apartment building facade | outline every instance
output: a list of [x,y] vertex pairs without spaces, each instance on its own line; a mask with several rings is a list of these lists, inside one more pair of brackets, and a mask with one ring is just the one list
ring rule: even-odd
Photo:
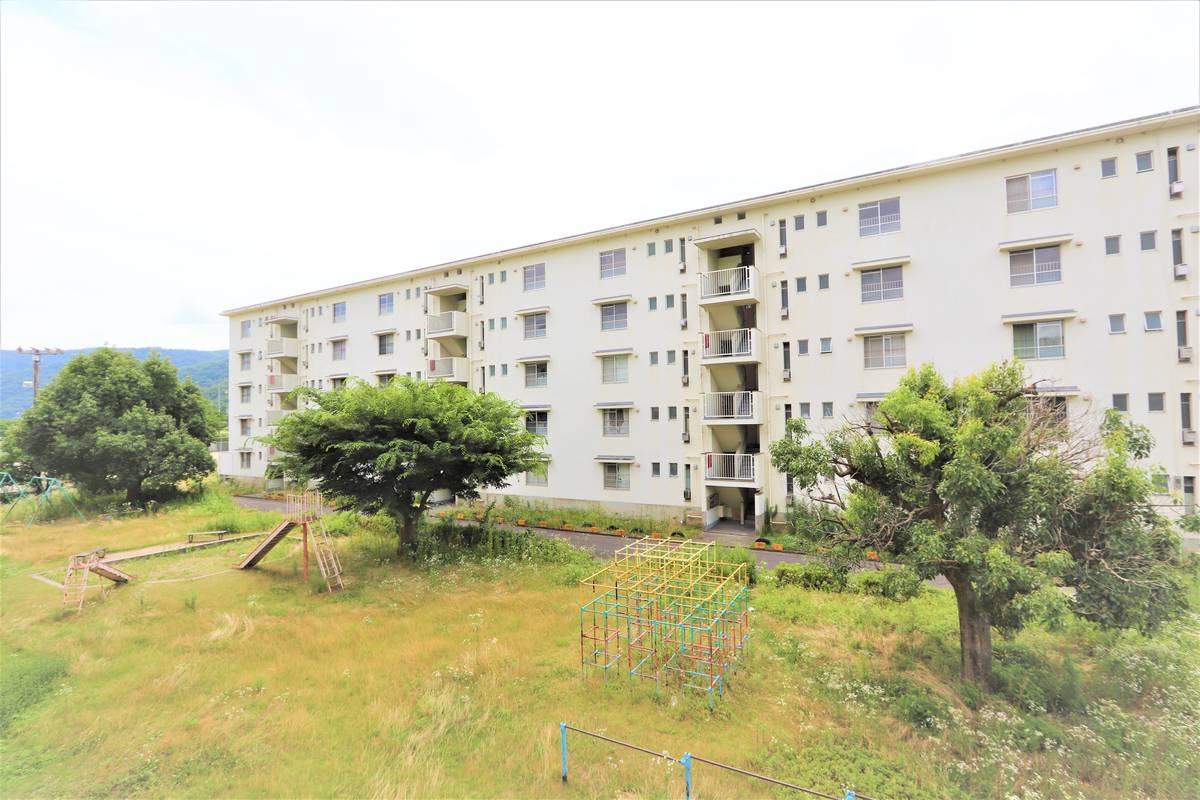
[[1113,406],[1152,429],[1157,445],[1151,460],[1164,474],[1157,489],[1165,512],[1193,509],[1200,462],[1196,440],[1200,305],[1198,285],[1200,107],[1195,107],[627,225],[225,311],[230,331],[230,446],[220,471],[243,480],[260,480],[274,453],[258,439],[297,406],[289,393],[300,385],[332,390],[351,378],[383,383],[401,374],[495,392],[523,406],[529,428],[545,435],[545,475],[521,475],[493,494],[691,518],[709,525],[723,518],[751,524],[771,505],[783,507],[793,487],[770,466],[767,449],[791,416],[806,417],[817,432],[864,415],[912,366],[931,361],[946,375],[966,375],[1004,358],[1021,358],[1041,397],[1086,423]]

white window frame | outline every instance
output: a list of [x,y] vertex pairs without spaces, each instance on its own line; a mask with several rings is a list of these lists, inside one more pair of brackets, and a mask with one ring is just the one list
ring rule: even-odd
[[[1157,250],[1157,230],[1139,231],[1139,248],[1141,252],[1152,252]],[[1145,238],[1148,234],[1151,238],[1151,242],[1152,246],[1148,248],[1145,245]]]
[[601,382],[605,384],[623,384],[629,382],[629,354],[615,354],[601,357]]
[[623,330],[628,328],[628,301],[614,302],[600,305],[601,317],[601,331],[616,330]]
[[[872,369],[896,368],[906,366],[906,333],[892,333],[890,334],[880,334],[863,337],[864,369]],[[878,353],[870,352],[877,347]]]
[[379,293],[377,300],[378,315],[382,316],[386,315],[390,315],[394,313],[395,298],[393,292]]
[[[544,437],[548,437],[548,426],[549,412],[544,410],[526,411],[525,426],[527,432],[536,434]],[[531,427],[531,417],[533,422]]]
[[332,304],[332,320],[336,323],[345,321],[347,314],[347,305],[345,301],[341,301]]
[[548,386],[548,362],[544,361],[538,361],[525,363],[525,379],[524,384],[526,388],[538,388]]
[[[1135,155],[1135,169],[1137,173],[1152,172],[1154,168],[1153,150],[1141,151]],[[1142,156],[1148,157],[1149,163],[1144,169],[1141,165]]]
[[605,462],[603,484],[604,489],[620,490],[630,490],[630,469],[631,465],[628,463]]
[[[1159,310],[1157,311],[1148,311],[1144,312],[1144,330],[1147,332],[1163,332],[1162,312]],[[1157,321],[1157,327],[1151,325],[1152,319],[1152,315]]]
[[860,286],[861,302],[869,303],[903,299],[903,266],[892,266],[860,271]]
[[250,436],[252,433],[252,420],[248,418],[241,418],[239,421],[239,436]]
[[241,371],[249,371],[252,367],[252,353],[239,353],[239,366]]
[[[1013,349],[1014,357],[1024,360],[1041,360],[1065,357],[1065,327],[1064,320],[1059,319],[1013,325]],[[1032,327],[1034,335],[1032,354],[1022,354],[1018,352],[1017,331]],[[1051,341],[1045,337],[1049,332],[1057,330],[1057,344],[1049,344],[1043,345],[1043,340]]]
[[832,337],[820,337],[820,345],[819,354],[832,354],[833,350],[832,343]]
[[[1147,409],[1148,413],[1166,413],[1166,392],[1147,392]],[[1156,397],[1160,400],[1159,408],[1153,408],[1153,401]]]
[[346,360],[347,354],[347,339],[339,339],[331,342],[331,360],[336,361],[342,361]]
[[[1113,156],[1100,159],[1100,175],[1101,179],[1105,179],[1117,177],[1118,173],[1117,162],[1117,157]],[[1105,174],[1105,164],[1112,164],[1112,170],[1111,174]]]
[[391,355],[395,353],[395,337],[394,333],[377,334],[377,354],[382,356],[387,355]]
[[859,205],[859,237],[866,237],[901,231],[901,223],[900,198],[897,196]]
[[544,311],[538,313],[528,314],[524,316],[523,330],[524,340],[536,339],[545,338],[547,331],[547,315]]
[[[1010,251],[1009,258],[1010,287],[1023,287],[1062,282],[1061,249],[1059,245],[1048,246]],[[1025,261],[1028,257],[1028,263],[1017,263]]]
[[1126,322],[1124,313],[1109,314],[1108,318],[1109,334],[1116,335],[1125,334],[1127,331]]
[[602,436],[607,437],[630,437],[630,409],[622,407],[623,408],[610,408],[602,409]]
[[252,399],[252,386],[239,386],[239,403],[249,403]]
[[241,338],[250,338],[252,335],[252,328],[253,330],[252,320],[243,320],[240,324],[240,334]]
[[616,248],[611,250],[603,251],[599,254],[600,264],[600,279],[607,279],[622,276],[626,274],[626,255],[625,248]]
[[528,291],[539,290],[545,288],[545,263],[540,263],[523,267],[523,290]]
[[247,451],[239,452],[239,465],[241,469],[252,469],[252,453]]
[[[1005,183],[1007,214],[1020,213],[1057,207],[1057,179],[1056,168],[1031,172],[1006,178]],[[1038,194],[1034,193],[1035,181],[1050,179],[1053,191],[1048,193],[1042,188]],[[1023,185],[1023,191],[1013,192],[1014,188],[1020,189]]]
[[[1121,235],[1108,235],[1104,237],[1104,248],[1106,256],[1120,255],[1121,251]],[[1109,242],[1115,242],[1115,250],[1109,251]]]

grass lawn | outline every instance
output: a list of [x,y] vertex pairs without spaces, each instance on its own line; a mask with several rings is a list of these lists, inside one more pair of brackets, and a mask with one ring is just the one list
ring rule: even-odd
[[[351,584],[344,594],[327,597],[302,580],[296,544],[284,543],[256,571],[228,571],[249,542],[123,563],[136,579],[131,585],[91,596],[81,615],[62,613],[60,593],[27,575],[40,570],[60,581],[69,554],[101,546],[116,550],[180,540],[184,532],[215,527],[269,528],[273,515],[233,511],[226,497],[210,496],[151,518],[4,528],[0,538],[0,797],[168,796],[173,797],[681,797],[681,767],[577,736],[571,743],[571,782],[559,782],[559,720],[676,755],[687,750],[835,794],[845,785],[877,798],[1195,796],[1200,780],[1200,661],[1194,620],[1152,640],[1101,632],[1078,623],[1056,634],[1037,628],[1004,645],[1005,695],[985,698],[957,684],[953,598],[936,590],[904,605],[860,595],[818,593],[765,581],[754,590],[754,635],[745,668],[714,713],[696,696],[580,680],[578,660],[578,579],[589,564],[554,544],[554,557],[400,565],[390,562],[391,541],[367,527],[338,541]],[[698,764],[693,772],[698,797],[785,796],[782,791]]]

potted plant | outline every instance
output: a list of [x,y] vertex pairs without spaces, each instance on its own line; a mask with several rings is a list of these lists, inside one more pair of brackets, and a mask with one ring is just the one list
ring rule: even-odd
[[626,535],[626,530],[619,528],[614,528],[616,529],[611,529],[615,535],[623,537]]
[[525,518],[520,516],[517,520],[517,525],[520,526],[526,526],[527,522]]
[[757,540],[753,542],[753,549],[766,549],[766,544],[761,540]]
[[783,547],[782,543],[771,543],[771,549],[775,551],[782,551]]
[[460,520],[464,520],[466,517],[465,513],[461,512],[456,513],[456,518]]
[[662,534],[658,531],[652,531],[651,534],[651,538],[656,539],[662,539]]

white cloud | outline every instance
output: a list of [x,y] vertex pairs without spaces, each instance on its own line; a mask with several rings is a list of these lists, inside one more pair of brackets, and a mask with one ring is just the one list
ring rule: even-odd
[[1195,103],[1200,97],[1197,38],[1182,34],[1167,48],[1163,32],[1197,30],[1197,4],[560,4],[7,4],[0,5],[0,342],[86,346],[108,339],[128,345],[220,347],[226,343],[221,308],[660,214]]

